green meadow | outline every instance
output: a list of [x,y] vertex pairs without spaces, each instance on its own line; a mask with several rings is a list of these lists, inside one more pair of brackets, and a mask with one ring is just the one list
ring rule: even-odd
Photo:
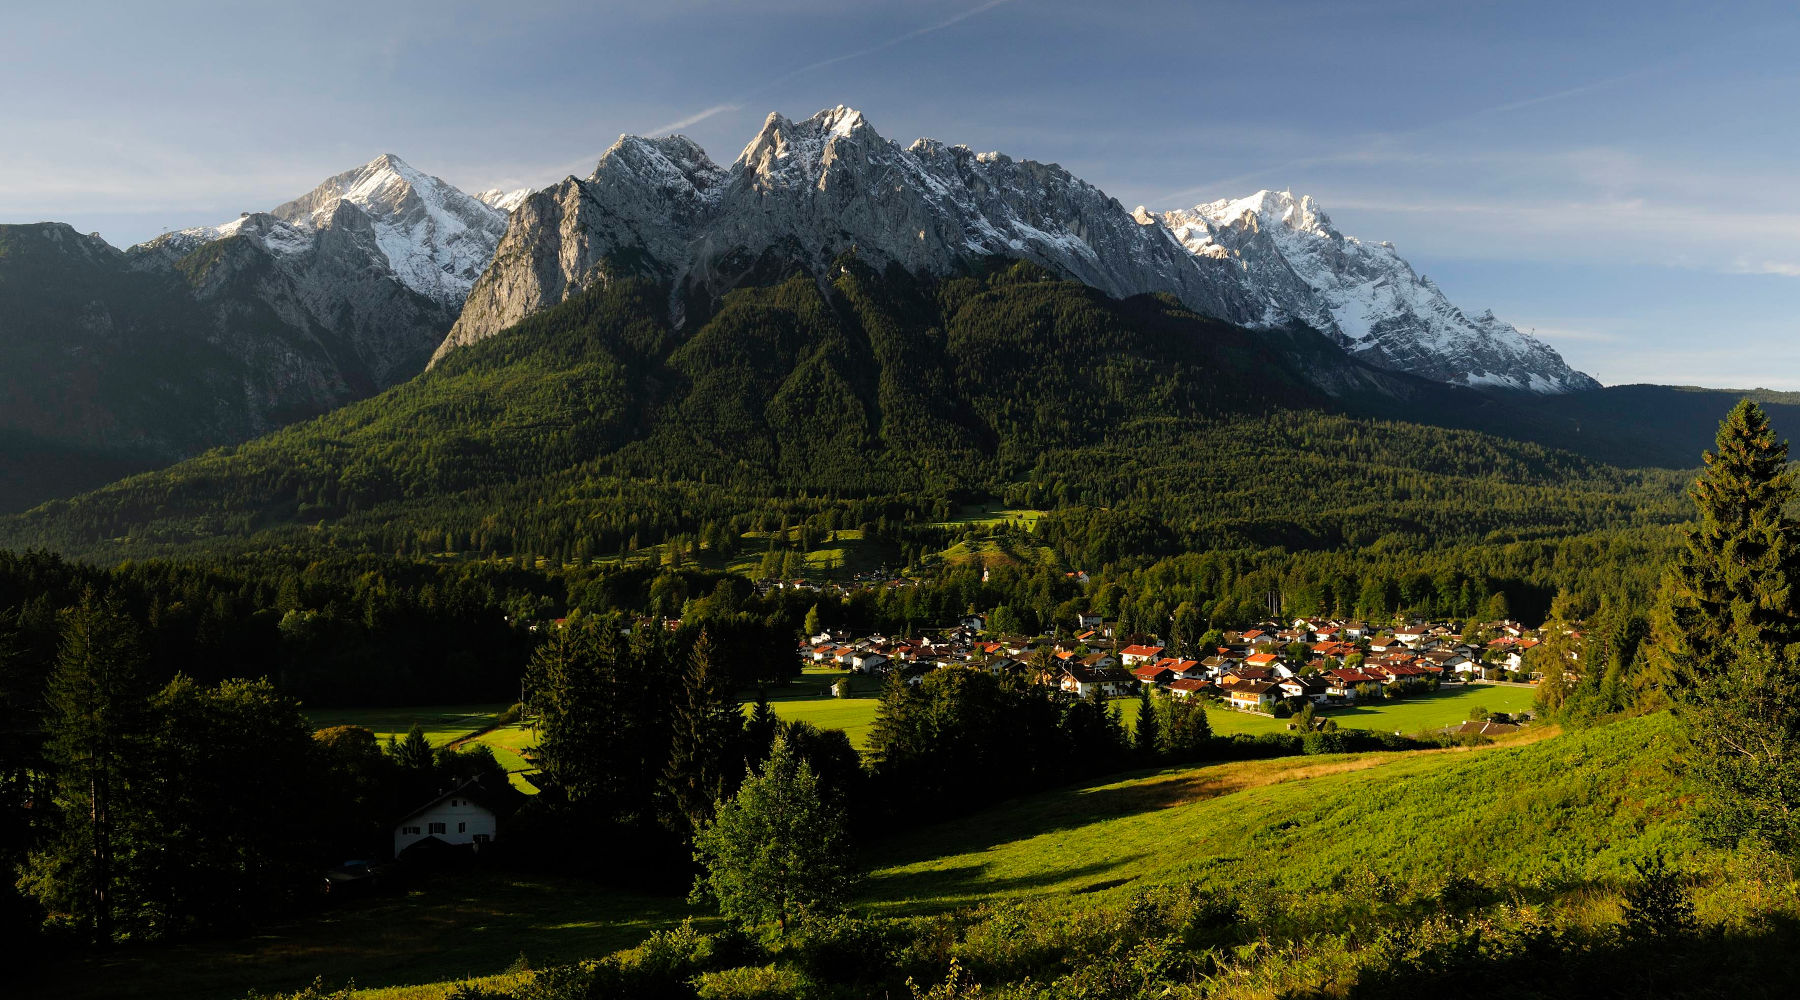
[[385,741],[389,736],[402,737],[416,724],[423,728],[425,736],[434,747],[440,747],[491,726],[508,705],[501,703],[472,705],[307,709],[306,714],[316,728],[352,725],[370,729],[379,740]]

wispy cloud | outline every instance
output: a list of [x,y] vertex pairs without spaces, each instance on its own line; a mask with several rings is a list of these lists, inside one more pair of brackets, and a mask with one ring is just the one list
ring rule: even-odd
[[802,75],[830,66],[871,55],[953,26],[980,14],[1011,2],[1013,0],[988,0],[945,19],[907,32],[874,45],[817,61],[783,73],[744,92],[744,97],[752,96]]
[[803,75],[825,68],[885,51],[922,37],[944,30],[985,12],[1009,3],[1014,0],[986,0],[981,3],[942,20],[914,29],[871,46],[825,58],[787,71],[744,89],[730,102],[717,104],[677,121],[650,131],[649,135],[658,135],[691,125],[720,113],[739,109],[750,98]]
[[1772,260],[1748,261],[1739,259],[1732,269],[1734,273],[1757,275],[1775,275],[1789,277],[1800,277],[1800,262]]
[[647,130],[645,134],[649,136],[658,136],[691,126],[719,114],[738,110],[743,106],[737,102],[717,104],[675,121]]

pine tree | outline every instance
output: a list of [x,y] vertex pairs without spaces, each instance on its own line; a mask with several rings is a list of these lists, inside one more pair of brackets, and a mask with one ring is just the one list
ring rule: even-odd
[[756,704],[751,710],[751,718],[743,724],[743,746],[747,763],[758,766],[769,757],[769,749],[776,740],[776,734],[781,728],[781,719],[776,718],[776,710],[769,705],[769,692],[756,688]]
[[117,904],[114,891],[122,878],[118,859],[129,852],[128,842],[141,788],[140,766],[149,752],[152,724],[148,710],[149,691],[142,678],[143,655],[136,626],[115,599],[98,597],[90,590],[64,623],[61,651],[49,683],[44,755],[55,782],[56,831],[50,842],[31,856],[22,885],[48,908],[77,914],[97,942],[111,941]]
[[1674,701],[1688,737],[1691,767],[1712,797],[1706,816],[1714,836],[1725,841],[1757,836],[1784,852],[1800,848],[1800,644],[1800,614],[1796,614],[1794,579],[1800,573],[1795,524],[1788,511],[1796,493],[1784,443],[1777,442],[1762,410],[1746,399],[1730,412],[1692,492],[1699,517],[1665,582],[1655,624],[1657,678]]
[[429,770],[433,766],[434,760],[433,750],[420,724],[415,723],[409,730],[404,738],[396,744],[394,752],[396,762],[409,771],[422,772]]
[[1142,760],[1149,761],[1155,757],[1158,730],[1157,715],[1150,691],[1150,686],[1146,684],[1140,688],[1140,699],[1133,736],[1133,751]]
[[1800,574],[1800,537],[1789,511],[1795,497],[1794,477],[1787,464],[1788,446],[1777,440],[1765,414],[1753,401],[1743,400],[1727,415],[1716,436],[1716,450],[1704,454],[1705,470],[1690,490],[1700,520],[1689,528],[1665,586],[1657,623],[1659,653],[1666,659],[1664,681],[1692,691],[1731,662],[1742,642],[1766,643],[1778,651],[1800,640],[1800,610],[1794,585]]
[[674,712],[671,755],[664,773],[664,789],[669,801],[664,816],[665,824],[684,832],[699,828],[711,814],[715,802],[731,789],[727,786],[743,772],[745,720],[735,696],[716,658],[715,646],[703,628],[689,650],[683,695]]

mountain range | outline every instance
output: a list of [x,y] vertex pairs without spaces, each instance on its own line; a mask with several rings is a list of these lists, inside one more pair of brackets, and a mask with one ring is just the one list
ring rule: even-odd
[[535,193],[520,203],[491,267],[482,275],[438,356],[503,329],[530,313],[622,273],[653,277],[674,286],[673,316],[747,281],[798,264],[816,273],[846,249],[874,265],[936,276],[964,272],[983,257],[1021,258],[1115,296],[1167,292],[1199,314],[1255,329],[1311,327],[1373,365],[1449,383],[1552,392],[1597,388],[1597,381],[1570,368],[1554,350],[1488,314],[1468,317],[1386,244],[1368,244],[1339,233],[1311,199],[1271,192],[1166,213],[1128,212],[1114,199],[1059,167],[922,139],[903,147],[880,136],[859,112],[840,106],[796,122],[774,113],[729,167],[720,167],[686,137],[623,137],[604,154],[594,172]]
[[179,230],[122,251],[56,223],[0,227],[0,505],[11,510],[262,433],[382,391],[546,309],[626,277],[665,290],[658,320],[681,336],[714,316],[731,290],[780,282],[798,271],[823,282],[848,258],[889,277],[933,281],[990,271],[995,262],[1025,261],[1114,298],[1165,294],[1191,312],[1269,336],[1309,330],[1358,364],[1308,364],[1302,371],[1326,394],[1418,399],[1430,383],[1576,398],[1599,387],[1546,346],[1489,314],[1465,314],[1390,247],[1341,234],[1312,199],[1275,191],[1173,211],[1132,210],[1059,167],[922,139],[904,147],[880,136],[860,113],[840,106],[796,122],[774,113],[730,166],[722,167],[686,137],[620,137],[590,174],[535,191],[493,189],[471,196],[389,154],[333,177],[298,199],[221,224]]

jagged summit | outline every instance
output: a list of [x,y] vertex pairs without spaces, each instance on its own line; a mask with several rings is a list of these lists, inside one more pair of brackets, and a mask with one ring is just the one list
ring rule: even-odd
[[571,178],[524,200],[514,211],[494,262],[470,291],[461,316],[435,356],[498,332],[536,311],[628,269],[671,283],[675,316],[694,292],[712,296],[774,268],[801,266],[821,273],[836,255],[852,247],[876,268],[897,265],[917,274],[949,275],[985,256],[1025,259],[1118,297],[1149,292],[1169,293],[1200,313],[1251,327],[1311,326],[1375,365],[1447,382],[1556,392],[1595,385],[1549,348],[1495,318],[1465,316],[1386,244],[1368,244],[1339,233],[1313,199],[1273,190],[1171,212],[1127,211],[1115,199],[1060,167],[921,138],[905,148],[881,136],[861,112],[841,105],[796,121],[774,112],[728,167],[720,167],[688,137],[619,137],[587,178]]
[[[369,234],[380,253],[381,265],[396,282],[446,308],[457,308],[488,263],[506,227],[506,210],[485,203],[438,178],[415,169],[395,154],[385,153],[363,165],[328,178],[310,192],[266,212],[249,213],[224,224],[185,229],[154,239],[143,246],[184,253],[208,242],[245,235],[279,254],[292,255],[311,251],[322,233],[336,229]],[[503,196],[521,199],[528,192]]]
[[495,188],[485,190],[474,195],[477,201],[508,214],[533,193],[534,189],[526,187],[511,190]]
[[1570,368],[1552,348],[1486,313],[1471,318],[1451,303],[1431,280],[1416,273],[1389,243],[1368,243],[1339,232],[1313,198],[1265,190],[1243,199],[1217,201],[1153,216],[1140,206],[1135,214],[1140,220],[1155,219],[1199,259],[1240,268],[1248,289],[1261,300],[1261,326],[1299,322],[1332,336],[1353,354],[1378,365],[1452,383],[1559,392],[1598,387],[1592,378]]

